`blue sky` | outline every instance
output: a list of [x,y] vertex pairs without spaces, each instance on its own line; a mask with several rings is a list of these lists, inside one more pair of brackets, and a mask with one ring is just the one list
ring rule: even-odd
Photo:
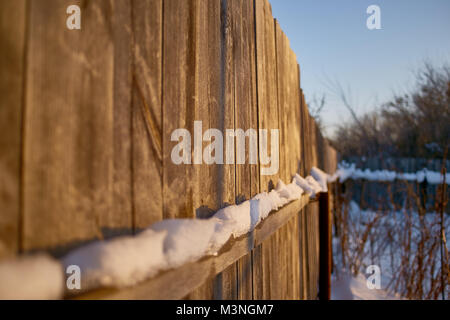
[[[326,95],[326,107],[322,113],[328,135],[332,134],[336,124],[349,118],[349,114],[336,96],[327,87],[328,81],[339,81],[342,86],[351,90],[350,98],[360,114],[389,99],[394,92],[401,93],[414,85],[414,72],[426,60],[437,65],[450,61],[450,0],[280,0],[270,0],[274,17],[278,20],[297,56],[301,71],[301,84],[308,102],[311,102],[314,96]],[[367,7],[374,4],[381,8],[381,22],[382,30],[368,30],[365,22],[369,16],[366,12]]]

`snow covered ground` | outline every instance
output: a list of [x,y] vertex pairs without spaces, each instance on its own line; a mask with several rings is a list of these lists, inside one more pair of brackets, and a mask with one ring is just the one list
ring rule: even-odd
[[356,278],[346,274],[341,274],[339,279],[334,278],[332,282],[331,293],[331,299],[334,300],[398,300],[399,297],[386,293],[383,289],[369,289],[366,283],[366,279],[363,274],[359,274]]
[[[384,211],[362,210],[354,201],[350,201],[348,205],[344,205],[338,218],[341,235],[333,237],[333,252],[334,266],[336,271],[332,289],[334,299],[393,299],[401,296],[392,295],[399,293],[413,299],[440,299],[440,286],[440,227],[440,215],[435,212],[426,213],[421,217],[416,211],[403,209],[399,211],[391,210]],[[380,274],[381,290],[372,290],[367,287],[365,273],[367,266],[375,265],[380,268]],[[444,221],[446,232],[446,237],[450,238],[450,216],[446,215]],[[352,273],[358,273],[357,277],[348,276]]]

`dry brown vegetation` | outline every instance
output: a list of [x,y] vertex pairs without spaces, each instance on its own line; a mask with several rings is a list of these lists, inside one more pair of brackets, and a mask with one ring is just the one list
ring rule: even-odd
[[334,213],[335,241],[334,262],[336,271],[347,270],[355,276],[360,272],[364,273],[367,266],[373,264],[379,265],[382,270],[382,283],[383,289],[409,299],[449,299],[448,283],[449,279],[449,259],[445,239],[442,235],[445,229],[449,231],[450,217],[442,212],[447,201],[442,196],[445,191],[445,183],[438,187],[433,207],[424,205],[415,185],[411,183],[404,182],[405,201],[402,207],[395,203],[390,188],[390,183],[385,183],[381,186],[387,189],[389,196],[390,211],[385,209],[385,204],[366,210],[361,210],[362,203],[357,204],[353,199],[352,192],[357,185],[354,181],[348,181],[344,184],[346,190],[339,195],[339,203]]
[[350,112],[352,120],[339,126],[335,133],[333,145],[339,152],[343,159],[352,156],[370,157],[374,156],[391,157],[442,158],[444,151],[449,147],[450,138],[450,66],[446,65],[438,67],[425,63],[415,75],[415,85],[407,93],[395,95],[391,100],[372,111],[359,117],[355,111],[355,106],[351,104],[349,95],[338,83],[330,86]]

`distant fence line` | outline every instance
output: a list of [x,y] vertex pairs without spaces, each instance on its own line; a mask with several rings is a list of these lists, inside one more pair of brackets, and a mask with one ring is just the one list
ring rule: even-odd
[[[364,169],[377,170],[386,170],[409,173],[415,173],[423,169],[440,172],[444,161],[441,159],[408,158],[388,158],[384,159],[379,157],[363,158],[365,157],[349,157],[346,162],[355,164],[357,168],[364,170]],[[448,172],[450,169],[450,160],[446,160],[445,163]]]
[[[397,159],[393,158],[384,160],[378,158],[360,159],[355,157],[351,159],[352,163],[342,163],[338,166],[345,169],[339,169],[335,176],[343,175],[342,181],[346,191],[351,193],[353,201],[357,202],[363,209],[379,209],[388,210],[393,209],[392,206],[396,206],[396,210],[403,208],[412,208],[418,211],[418,204],[429,212],[434,212],[437,208],[437,204],[441,203],[441,192],[444,182],[446,185],[450,184],[450,173],[446,172],[445,179],[441,172],[444,161],[440,159],[425,159],[403,158]],[[450,190],[447,186],[445,198],[450,199]],[[450,214],[450,208],[447,204],[445,211]],[[448,170],[450,162],[447,159],[446,164]],[[416,196],[420,201],[416,202]]]

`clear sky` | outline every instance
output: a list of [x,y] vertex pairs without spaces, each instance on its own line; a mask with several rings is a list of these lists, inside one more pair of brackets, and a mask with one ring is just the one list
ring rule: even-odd
[[[351,90],[351,100],[360,114],[389,99],[394,92],[399,93],[403,92],[414,84],[414,72],[426,60],[437,65],[450,61],[450,0],[269,0],[272,6],[273,15],[279,22],[290,41],[291,46],[297,56],[301,71],[301,85],[305,93],[307,102],[311,102],[314,96],[326,95],[326,105],[322,114],[328,135],[333,133],[336,123],[349,119],[349,114],[336,96],[326,86],[331,81],[339,81],[342,86]],[[381,8],[381,30],[369,30],[366,26],[366,21],[369,16],[366,12],[367,7],[375,4]]]

